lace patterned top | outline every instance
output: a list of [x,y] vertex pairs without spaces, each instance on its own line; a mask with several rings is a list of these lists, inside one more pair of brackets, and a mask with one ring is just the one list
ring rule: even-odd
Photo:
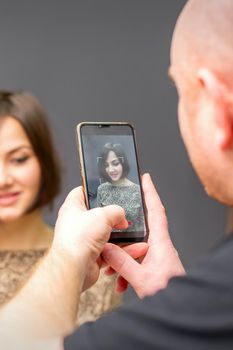
[[[34,266],[44,254],[47,250],[29,250],[25,251],[0,251],[0,305],[2,304],[14,296],[19,288],[26,282]],[[103,314],[113,309],[113,308],[121,304],[121,295],[114,291],[115,277],[105,276],[102,271],[101,274],[96,284],[88,290],[81,294],[77,323],[80,325],[85,322],[94,320]]]
[[114,185],[108,182],[105,182],[98,187],[97,192],[97,206],[100,207],[113,204],[116,204],[124,208],[127,221],[128,221],[129,225],[126,231],[144,231],[144,218],[142,206],[141,195],[140,188],[138,184],[133,183],[129,185],[124,186]]

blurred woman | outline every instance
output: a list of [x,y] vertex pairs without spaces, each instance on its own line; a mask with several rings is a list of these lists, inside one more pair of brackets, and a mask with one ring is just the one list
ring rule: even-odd
[[[36,98],[28,92],[14,92],[0,91],[0,305],[16,294],[17,290],[27,279],[33,266],[45,253],[52,241],[53,235],[53,229],[43,219],[43,213],[42,209],[46,206],[52,207],[53,200],[59,192],[61,184],[61,171],[59,161],[54,147],[46,113]],[[115,293],[113,289],[114,280],[101,276],[96,285],[83,294],[79,310],[79,324],[96,318],[104,312],[112,308],[120,303],[120,296]]]
[[140,186],[129,179],[128,176],[130,169],[129,163],[125,153],[121,145],[119,144],[106,143],[104,146],[98,158],[98,165],[100,178],[101,183],[97,190],[97,206],[104,206],[112,204],[117,204],[124,208],[128,225],[127,231],[144,231],[144,218],[141,197]]

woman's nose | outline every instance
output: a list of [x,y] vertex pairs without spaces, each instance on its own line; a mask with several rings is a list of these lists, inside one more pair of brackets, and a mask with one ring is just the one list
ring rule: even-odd
[[114,170],[114,166],[110,164],[109,166],[109,170],[110,172]]
[[12,184],[12,180],[13,180],[11,175],[9,169],[7,169],[7,167],[1,165],[0,168],[0,187],[8,186]]

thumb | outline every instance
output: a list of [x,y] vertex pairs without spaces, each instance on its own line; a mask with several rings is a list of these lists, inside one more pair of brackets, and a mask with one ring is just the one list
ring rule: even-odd
[[125,217],[125,212],[123,208],[117,205],[110,205],[100,208],[96,208],[92,210],[94,211],[98,211],[102,210],[105,215],[106,220],[108,224],[109,226],[110,224],[111,228],[124,229],[128,227],[128,223]]
[[62,205],[59,210],[59,214],[60,214],[66,211],[69,211],[71,207],[76,209],[77,214],[78,214],[83,212],[87,210],[84,197],[83,188],[80,186],[71,190],[66,197]]

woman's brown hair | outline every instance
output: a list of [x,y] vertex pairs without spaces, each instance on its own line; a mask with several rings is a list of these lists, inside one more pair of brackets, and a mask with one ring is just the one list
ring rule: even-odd
[[61,174],[59,160],[54,148],[52,136],[49,125],[47,114],[37,99],[31,94],[25,91],[7,92],[9,91],[0,91],[0,119],[7,116],[15,118],[21,125],[25,131],[30,141],[41,168],[41,183],[37,201],[33,209],[49,204],[51,205],[55,197],[59,192],[61,184]]

